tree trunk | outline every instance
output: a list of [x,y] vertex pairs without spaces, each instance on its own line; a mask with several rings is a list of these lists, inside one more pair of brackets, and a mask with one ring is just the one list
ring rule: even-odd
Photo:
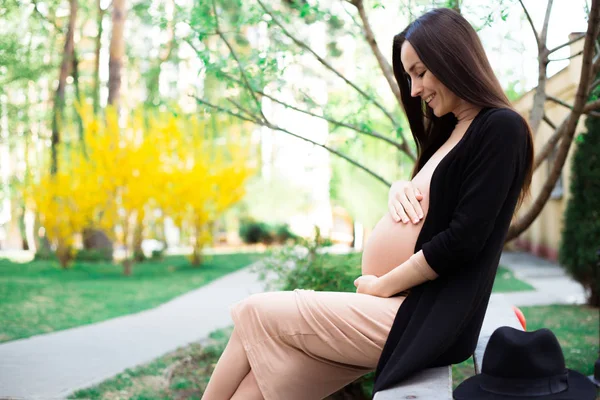
[[59,75],[59,81],[55,96],[53,108],[52,134],[51,139],[51,172],[56,173],[58,169],[57,148],[60,141],[60,121],[63,115],[66,80],[72,66],[72,60],[74,52],[74,34],[76,18],[78,7],[77,0],[70,0],[70,13],[68,26],[62,60]]
[[203,260],[202,253],[202,249],[204,244],[202,234],[203,232],[201,224],[197,224],[194,234],[195,235],[193,245],[193,250],[191,262],[192,266],[200,266]]
[[132,260],[128,259],[125,259],[123,262],[123,270],[124,276],[131,276],[132,274],[132,268],[133,264]]
[[99,73],[100,65],[101,40],[103,31],[103,19],[105,11],[101,7],[101,0],[97,0],[97,35],[95,39],[95,58],[94,73],[93,96],[93,105],[94,115],[97,115],[100,108],[100,77]]
[[125,0],[113,0],[112,25],[112,33],[110,45],[109,72],[109,79],[108,86],[109,90],[108,97],[108,104],[115,106],[118,110],[120,100],[121,78],[122,66],[125,52],[124,33],[126,14]]
[[[75,90],[75,101],[79,102],[83,100],[81,97],[79,82],[79,63],[76,52],[73,50],[72,65],[72,69],[73,83]],[[76,111],[75,116],[78,128],[79,139],[83,147],[84,155],[85,153],[84,130],[83,126],[83,122],[80,115]]]
[[146,85],[148,94],[147,98],[145,102],[146,106],[150,107],[158,105],[160,98],[160,93],[159,89],[160,85],[160,77],[162,64],[166,62],[171,58],[176,45],[174,30],[174,13],[175,7],[174,0],[170,0],[166,5],[167,31],[168,38],[165,46],[160,49],[158,58],[155,65],[150,68],[149,74]]
[[144,212],[138,212],[137,215],[133,235],[133,257],[136,262],[143,262],[146,258],[142,248],[143,234],[143,230]]

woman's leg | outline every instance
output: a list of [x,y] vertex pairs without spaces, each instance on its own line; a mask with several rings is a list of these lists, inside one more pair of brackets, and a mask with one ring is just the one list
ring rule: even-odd
[[215,368],[202,398],[204,400],[230,400],[242,382],[249,374],[251,368],[241,341],[234,328],[228,343]]
[[252,370],[251,370],[242,381],[239,386],[237,390],[231,399],[232,400],[264,400]]

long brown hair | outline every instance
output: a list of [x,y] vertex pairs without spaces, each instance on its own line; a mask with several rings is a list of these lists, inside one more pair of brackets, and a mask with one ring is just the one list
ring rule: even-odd
[[[410,79],[401,61],[400,54],[403,43],[408,40],[422,62],[434,76],[459,98],[482,108],[506,108],[514,110],[492,69],[478,35],[466,19],[456,11],[446,8],[437,8],[426,13],[411,23],[400,33],[394,37],[392,53],[393,69],[400,90],[403,106],[417,147],[418,157],[412,172],[412,178],[442,144],[448,139],[457,122],[452,112],[438,118],[421,98],[411,96]],[[532,132],[527,122],[523,119],[529,134],[529,158],[524,182],[515,212],[530,193],[530,186],[533,172],[532,168],[534,153]]]

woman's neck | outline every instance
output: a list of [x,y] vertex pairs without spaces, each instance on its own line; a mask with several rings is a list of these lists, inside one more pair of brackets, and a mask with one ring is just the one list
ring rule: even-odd
[[453,113],[457,120],[456,128],[461,128],[469,125],[471,122],[477,115],[481,109],[481,107],[471,104],[464,102],[457,106]]

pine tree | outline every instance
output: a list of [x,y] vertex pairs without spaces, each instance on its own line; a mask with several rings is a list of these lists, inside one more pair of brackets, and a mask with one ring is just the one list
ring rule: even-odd
[[[588,116],[585,123],[587,133],[578,134],[576,149],[573,157],[570,190],[572,196],[569,200],[565,213],[565,220],[559,252],[559,261],[575,279],[583,285],[588,295],[588,303],[593,306],[600,307],[600,273],[597,253],[600,249],[600,118]],[[597,89],[591,100],[597,99],[600,94]]]

